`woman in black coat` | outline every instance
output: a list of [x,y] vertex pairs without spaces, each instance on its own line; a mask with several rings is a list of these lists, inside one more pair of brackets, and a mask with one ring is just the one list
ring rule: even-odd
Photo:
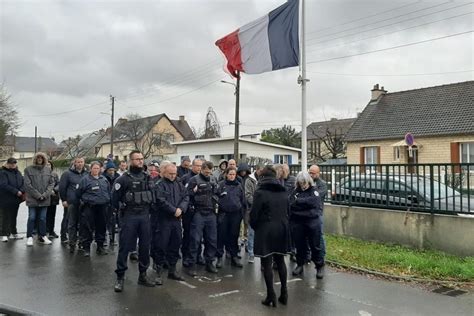
[[293,275],[298,276],[302,274],[304,269],[304,264],[306,260],[309,245],[311,252],[311,257],[317,268],[321,268],[321,264],[318,260],[317,255],[321,248],[320,243],[322,231],[321,230],[321,217],[322,213],[321,206],[321,199],[313,184],[313,180],[307,171],[298,173],[296,180],[296,188],[290,196],[290,222],[292,237],[296,247],[296,254],[297,266],[293,272]]
[[281,284],[281,294],[278,300],[286,306],[288,296],[287,293],[287,270],[284,257],[289,251],[289,234],[288,211],[289,207],[287,193],[285,189],[276,178],[276,172],[274,168],[270,166],[266,166],[263,170],[261,176],[261,180],[254,195],[254,199],[250,214],[250,225],[255,231],[254,250],[255,256],[261,257],[261,261],[267,290],[267,297],[261,304],[277,307],[276,296],[273,286],[273,279],[272,262],[275,262],[277,266]]

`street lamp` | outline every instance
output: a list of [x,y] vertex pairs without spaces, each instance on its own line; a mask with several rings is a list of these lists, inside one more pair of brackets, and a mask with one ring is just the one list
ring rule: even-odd
[[239,117],[239,107],[240,87],[240,72],[237,72],[237,84],[223,80],[221,80],[221,83],[229,84],[233,86],[234,86],[235,89],[234,94],[236,98],[235,112],[235,116],[234,143],[234,158],[238,163],[239,161],[239,124],[240,126]]

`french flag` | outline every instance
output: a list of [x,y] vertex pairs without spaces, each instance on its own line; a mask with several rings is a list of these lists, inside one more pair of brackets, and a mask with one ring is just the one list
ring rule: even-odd
[[244,72],[248,74],[258,74],[299,65],[299,0],[289,0],[284,4],[273,10],[263,17],[247,24],[237,30],[218,40],[215,43],[223,53],[227,61],[227,69],[232,76],[237,77],[237,71]]

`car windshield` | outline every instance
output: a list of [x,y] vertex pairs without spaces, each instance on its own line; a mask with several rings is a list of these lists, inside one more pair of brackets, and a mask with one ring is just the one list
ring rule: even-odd
[[[430,199],[431,195],[430,178],[416,177],[411,178],[406,177],[406,184],[411,187],[413,191],[417,192],[421,195],[425,197],[426,199]],[[443,199],[448,197],[457,196],[461,194],[453,188],[433,179],[434,199]]]

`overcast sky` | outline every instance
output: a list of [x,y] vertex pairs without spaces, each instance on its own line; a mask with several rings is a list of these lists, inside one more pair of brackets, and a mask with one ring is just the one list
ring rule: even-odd
[[[110,93],[116,97],[116,119],[132,112],[144,116],[165,113],[173,120],[184,114],[190,125],[198,129],[203,127],[207,107],[213,107],[222,125],[225,137],[233,134],[234,97],[232,86],[221,83],[222,79],[232,81],[222,70],[224,60],[213,42],[239,27],[264,15],[281,4],[285,0],[242,0],[94,1],[0,0],[0,75],[19,111],[22,125],[18,135],[33,136],[35,124],[41,136],[63,138],[110,126]],[[377,82],[390,92],[473,80],[474,33],[451,35],[474,30],[473,16],[474,4],[466,1],[334,0],[329,1],[307,0],[307,44],[308,98],[308,122],[353,117],[364,108],[370,97],[370,90]],[[259,75],[243,75],[241,82],[241,134],[259,132],[263,129],[288,124],[301,129],[300,88],[296,83],[299,71],[296,67]],[[438,38],[449,37],[409,46],[334,60],[327,59],[352,55]]]

